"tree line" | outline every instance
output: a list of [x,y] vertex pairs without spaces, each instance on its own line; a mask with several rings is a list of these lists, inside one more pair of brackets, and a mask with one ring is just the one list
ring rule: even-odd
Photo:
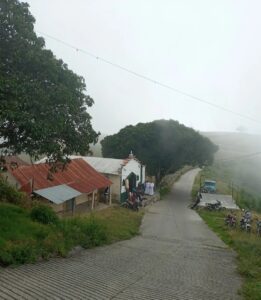
[[137,158],[147,165],[147,171],[150,175],[154,175],[159,179],[165,175],[176,171],[184,165],[201,166],[213,163],[214,153],[219,149],[209,139],[203,136],[198,132],[191,128],[185,126],[174,120],[157,120],[149,123],[140,123],[135,126],[129,125],[122,129],[116,134],[107,136],[101,141],[102,149],[102,153],[104,157],[119,158],[126,158],[132,149]]

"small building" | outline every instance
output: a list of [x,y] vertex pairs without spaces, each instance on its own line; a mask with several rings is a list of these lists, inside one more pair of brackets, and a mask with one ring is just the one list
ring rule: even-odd
[[105,176],[113,183],[111,187],[111,191],[112,199],[118,201],[124,202],[128,198],[126,186],[130,191],[138,186],[138,184],[144,184],[146,176],[146,167],[131,153],[127,159],[102,158],[102,157],[76,156],[70,156],[70,159],[75,160],[73,159],[81,158],[85,160],[89,164],[97,171]]
[[82,159],[78,158],[65,165],[58,166],[54,173],[50,171],[50,165],[46,163],[42,163],[31,165],[23,165],[18,167],[11,171],[13,178],[15,178],[18,189],[27,193],[27,194],[36,196],[42,201],[51,205],[56,212],[74,211],[77,206],[83,203],[89,203],[92,210],[96,201],[98,201],[101,195],[106,188],[110,193],[110,187],[112,183],[110,180],[98,172]]

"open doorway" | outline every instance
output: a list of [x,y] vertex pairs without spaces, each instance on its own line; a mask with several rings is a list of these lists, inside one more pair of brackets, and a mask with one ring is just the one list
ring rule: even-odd
[[133,172],[129,174],[127,178],[128,178],[129,182],[129,191],[132,192],[133,192],[133,189],[136,188],[137,177],[136,176]]

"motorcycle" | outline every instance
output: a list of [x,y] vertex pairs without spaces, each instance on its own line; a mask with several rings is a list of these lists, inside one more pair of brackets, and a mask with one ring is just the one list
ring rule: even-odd
[[261,221],[257,221],[256,228],[257,232],[257,236],[261,236]]
[[251,232],[251,220],[247,218],[245,218],[243,217],[240,221],[240,226],[241,230],[244,230],[249,233]]
[[211,211],[218,211],[222,209],[221,202],[218,200],[216,200],[216,203],[206,203],[206,208]]
[[128,200],[126,201],[125,202],[121,204],[121,208],[122,207],[136,211],[139,211],[139,206],[137,202],[135,201],[136,202],[132,202]]
[[236,225],[236,217],[234,215],[230,214],[229,213],[225,219],[225,223],[227,226],[234,227],[235,229]]

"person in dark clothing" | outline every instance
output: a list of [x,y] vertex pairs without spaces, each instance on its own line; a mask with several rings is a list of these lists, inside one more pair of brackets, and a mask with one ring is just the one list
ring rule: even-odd
[[202,197],[201,193],[198,192],[195,203],[192,205],[191,209],[197,208],[195,207],[199,204]]

